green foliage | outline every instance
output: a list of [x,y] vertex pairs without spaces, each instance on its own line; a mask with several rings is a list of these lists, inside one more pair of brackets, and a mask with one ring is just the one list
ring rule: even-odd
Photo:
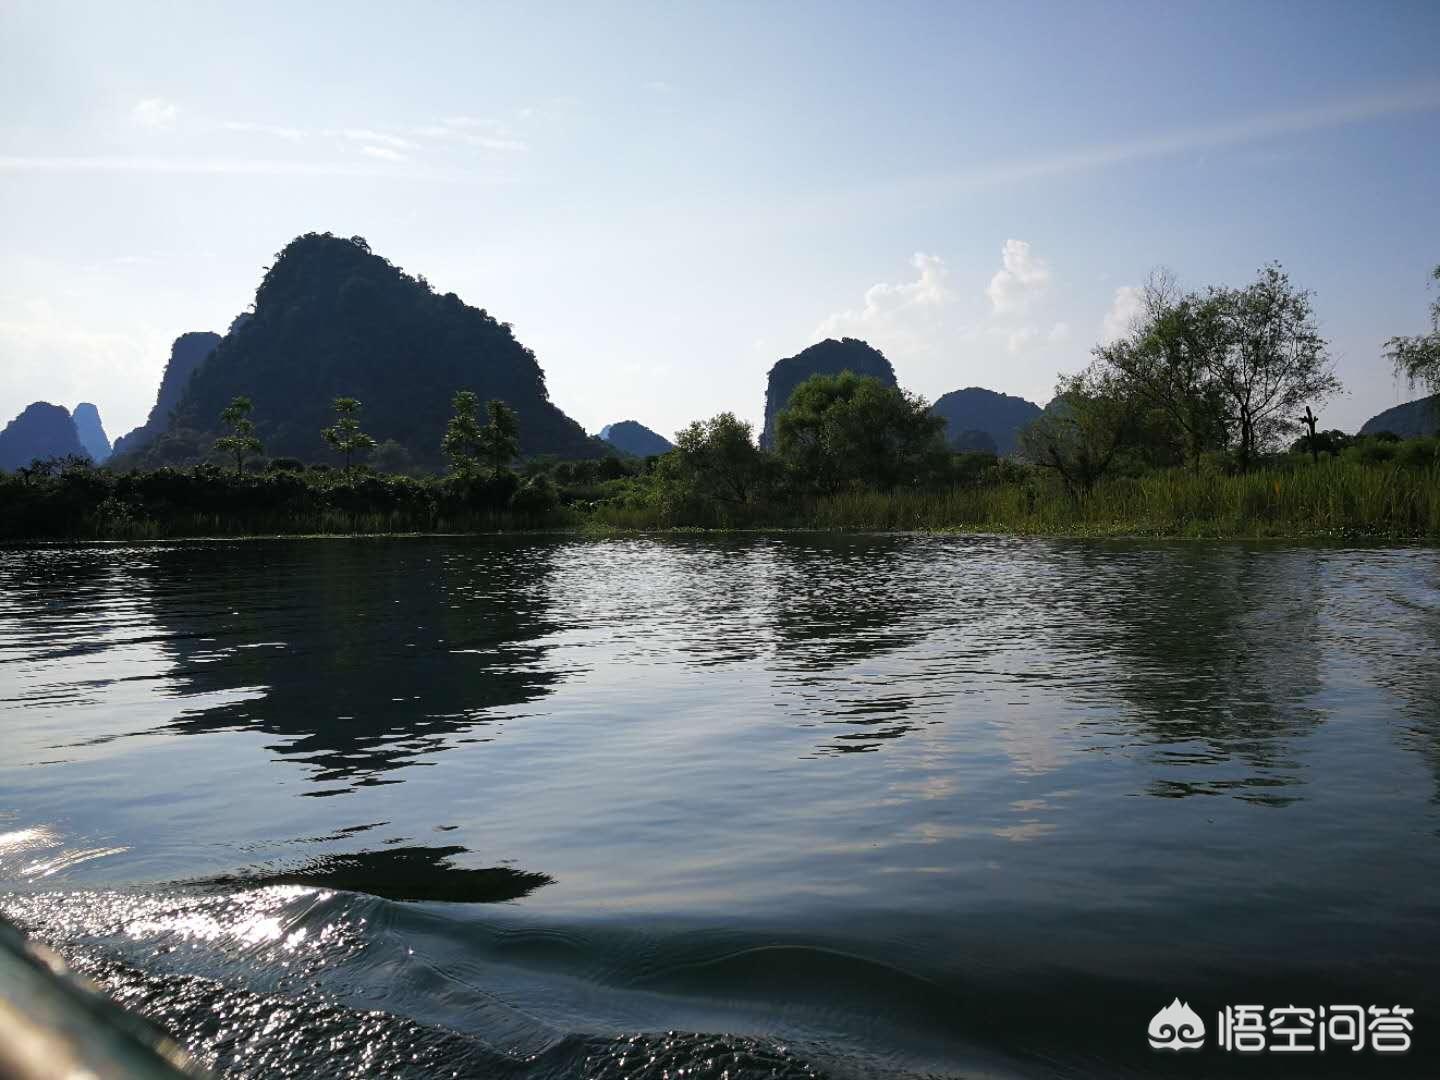
[[525,480],[511,498],[511,508],[528,520],[543,520],[560,508],[560,495],[553,481],[547,475],[540,473]]
[[[1432,393],[1440,393],[1440,297],[1430,307],[1431,330],[1428,334],[1406,337],[1392,337],[1386,344],[1386,355],[1393,363],[1397,374],[1405,376],[1412,386],[1418,383],[1426,385]],[[1436,283],[1440,283],[1440,264],[1432,271],[1432,277]]]
[[1256,281],[1243,289],[1211,289],[1206,300],[1216,307],[1221,326],[1218,350],[1208,363],[1210,374],[1226,407],[1231,429],[1236,432],[1236,449],[1242,469],[1247,468],[1259,454],[1272,447],[1279,436],[1297,427],[1299,410],[1307,402],[1322,402],[1341,390],[1316,323],[1309,293],[1295,288],[1281,267],[1273,264],[1262,269]]
[[1223,327],[1217,305],[1193,294],[1183,296],[1167,273],[1160,271],[1152,274],[1143,292],[1142,314],[1123,337],[1094,349],[1098,377],[1110,380],[1117,389],[1138,399],[1154,416],[1150,423],[1136,433],[1140,448],[1155,451],[1159,440],[1179,442],[1182,452],[1197,468],[1204,452],[1225,447],[1228,420],[1222,395],[1211,374],[1211,361],[1219,353]]
[[676,435],[675,450],[659,458],[654,471],[655,502],[670,521],[702,521],[715,526],[743,521],[746,508],[765,493],[775,473],[767,457],[754,444],[752,426],[727,412],[705,421],[696,421]]
[[926,483],[942,470],[949,457],[943,435],[946,420],[932,413],[926,400],[870,377],[846,371],[836,375],[814,375],[797,385],[776,421],[778,456],[800,484],[821,491],[834,492],[856,487],[870,487],[883,491]]
[[488,422],[481,432],[481,441],[479,449],[480,460],[489,467],[492,473],[497,473],[511,464],[519,454],[519,421],[515,410],[503,401],[492,399],[486,403]]
[[236,396],[221,413],[221,422],[229,433],[214,440],[213,448],[218,452],[235,456],[237,474],[242,474],[246,455],[262,453],[264,447],[255,432],[255,427],[249,416],[253,407],[249,397]]
[[453,474],[463,476],[475,475],[486,469],[492,476],[507,468],[519,454],[519,421],[516,412],[504,402],[491,399],[486,405],[488,421],[482,426],[478,417],[478,396],[470,391],[458,391],[452,402],[454,413],[449,422],[442,442],[442,448]]
[[1290,447],[1291,452],[1309,454],[1313,452],[1321,454],[1338,454],[1356,441],[1354,437],[1338,429],[1316,431],[1313,441],[1308,433],[1294,440]]
[[1154,274],[1146,288],[1141,316],[1124,337],[1094,350],[1096,373],[1123,394],[1145,403],[1154,416],[1130,429],[1131,447],[1145,450],[1153,464],[1166,458],[1165,440],[1174,440],[1197,469],[1205,452],[1232,447],[1242,471],[1278,444],[1281,437],[1299,426],[1302,406],[1322,403],[1341,389],[1315,321],[1310,293],[1295,288],[1279,264],[1263,267],[1254,283],[1239,289],[1213,287],[1201,293],[1182,293],[1167,275]]
[[482,443],[481,426],[477,416],[478,408],[478,397],[473,391],[463,390],[456,393],[452,401],[453,414],[448,422],[442,442],[442,450],[454,475],[467,475],[477,471]]
[[1029,460],[1056,473],[1072,499],[1089,495],[1099,480],[1109,472],[1124,448],[1131,440],[1144,406],[1122,378],[1094,367],[1081,375],[1060,378],[1055,399],[1042,416],[1021,433],[1021,448]]
[[361,406],[359,401],[350,397],[339,397],[334,399],[333,406],[337,416],[335,423],[321,430],[322,437],[335,451],[342,455],[346,472],[351,472],[353,455],[373,449],[377,441],[370,435],[361,430],[357,415]]

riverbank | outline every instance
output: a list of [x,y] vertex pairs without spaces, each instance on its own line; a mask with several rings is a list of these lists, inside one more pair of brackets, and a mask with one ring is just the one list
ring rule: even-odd
[[296,473],[241,475],[203,468],[185,472],[119,473],[87,468],[22,479],[6,477],[0,487],[0,540],[147,540],[226,536],[438,534],[556,531],[596,534],[685,530],[924,531],[1067,537],[1440,539],[1440,465],[1322,458],[1318,464],[1284,459],[1247,473],[1175,469],[1105,479],[1086,495],[1073,497],[1041,470],[1010,465],[939,490],[851,491],[823,496],[776,490],[743,501],[679,502],[644,474],[580,486],[556,485],[546,476],[458,485],[453,479],[372,474]]

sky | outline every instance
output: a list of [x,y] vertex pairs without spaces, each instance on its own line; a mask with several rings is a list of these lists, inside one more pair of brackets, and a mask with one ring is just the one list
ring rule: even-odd
[[544,367],[552,400],[589,430],[633,418],[664,434],[727,409],[759,424],[768,367],[825,336],[861,336],[890,357],[902,385],[931,398],[972,384],[1047,402],[1059,373],[1083,369],[1094,346],[1125,326],[1147,273],[1166,266],[1187,286],[1242,285],[1273,260],[1309,291],[1347,393],[1321,409],[1322,426],[1352,430],[1377,411],[1418,395],[1394,377],[1382,353],[1386,338],[1428,330],[1429,272],[1440,258],[1440,3],[1421,2],[993,3],[364,3],[94,3],[0,0],[0,422],[35,400],[96,403],[112,438],[144,422],[174,337],[189,330],[223,330],[250,305],[263,271],[289,240],[309,230],[364,236],[379,255],[511,323]]

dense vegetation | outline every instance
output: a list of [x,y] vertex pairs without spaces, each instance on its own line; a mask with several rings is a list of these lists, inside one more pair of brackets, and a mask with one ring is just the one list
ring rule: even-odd
[[[444,476],[400,464],[370,433],[372,408],[353,397],[337,395],[312,434],[334,449],[338,465],[309,465],[274,453],[259,404],[239,394],[218,408],[208,452],[229,463],[125,471],[69,456],[0,476],[0,535],[7,537],[139,537],[216,534],[480,530],[520,528],[759,528],[956,529],[1074,535],[1440,537],[1440,437],[1401,438],[1389,432],[1354,437],[1319,427],[1313,410],[1339,389],[1307,295],[1272,265],[1245,288],[1184,292],[1163,276],[1150,281],[1143,310],[1125,336],[1095,349],[1087,370],[1061,379],[1056,398],[1022,433],[1020,458],[955,449],[945,421],[925,400],[884,380],[847,369],[802,379],[774,416],[769,447],[759,446],[750,425],[727,413],[687,426],[664,455],[567,460],[524,454],[524,416],[502,400],[460,390],[432,434],[433,457],[447,462]],[[1424,366],[1431,337],[1390,343],[1398,370],[1436,389],[1440,365]]]

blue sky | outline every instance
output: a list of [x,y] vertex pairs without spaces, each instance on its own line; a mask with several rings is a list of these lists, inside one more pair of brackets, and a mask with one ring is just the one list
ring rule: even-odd
[[860,335],[887,352],[903,384],[930,397],[973,384],[1046,401],[1059,371],[1079,370],[1152,267],[1167,266],[1187,285],[1242,284],[1267,260],[1280,260],[1314,300],[1348,394],[1322,411],[1322,424],[1350,428],[1411,394],[1379,355],[1386,337],[1426,329],[1428,270],[1440,261],[1440,4],[1418,3],[913,4],[84,4],[3,0],[0,28],[0,420],[34,400],[96,401],[112,437],[144,420],[172,339],[184,330],[222,329],[249,304],[263,270],[289,239],[310,229],[362,236],[391,261],[509,322],[538,355],[555,401],[590,430],[631,417],[664,433],[724,409],[758,421],[768,366],[826,335]]

